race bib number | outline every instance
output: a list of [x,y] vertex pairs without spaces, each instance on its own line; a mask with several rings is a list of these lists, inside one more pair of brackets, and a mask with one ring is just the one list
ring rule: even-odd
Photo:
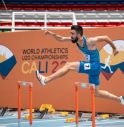
[[85,63],[84,66],[84,70],[88,70],[91,69],[90,63]]

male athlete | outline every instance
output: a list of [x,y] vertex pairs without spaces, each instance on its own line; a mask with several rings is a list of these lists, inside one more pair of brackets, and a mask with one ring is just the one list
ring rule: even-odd
[[47,84],[49,82],[55,79],[63,76],[70,71],[76,71],[76,72],[88,74],[89,80],[89,85],[95,85],[95,96],[104,98],[114,100],[124,105],[124,96],[120,96],[120,97],[110,93],[108,91],[102,90],[99,89],[100,81],[100,79],[99,78],[101,69],[100,64],[100,59],[99,52],[96,46],[96,43],[103,42],[109,43],[113,50],[113,54],[117,56],[118,52],[116,48],[111,39],[107,36],[100,36],[85,38],[87,37],[83,35],[83,29],[81,26],[77,25],[72,25],[71,28],[71,37],[63,37],[54,33],[50,31],[46,31],[45,34],[48,35],[52,35],[56,39],[60,41],[70,41],[75,44],[84,55],[85,59],[84,61],[76,62],[67,62],[63,67],[53,74],[49,76],[46,77],[40,74],[38,70],[36,71],[36,75],[38,79],[43,86]]

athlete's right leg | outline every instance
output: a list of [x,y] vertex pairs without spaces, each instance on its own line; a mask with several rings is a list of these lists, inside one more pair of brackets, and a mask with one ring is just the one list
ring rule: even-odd
[[113,94],[105,90],[100,90],[99,87],[96,87],[95,92],[95,96],[97,97],[101,97],[101,98],[114,100],[118,102],[120,102],[120,97]]
[[36,72],[37,76],[37,77],[42,84],[44,85],[49,82],[57,78],[59,78],[63,76],[70,71],[75,71],[79,72],[80,62],[67,62],[63,67],[56,72],[49,76],[45,77],[41,75],[38,71]]

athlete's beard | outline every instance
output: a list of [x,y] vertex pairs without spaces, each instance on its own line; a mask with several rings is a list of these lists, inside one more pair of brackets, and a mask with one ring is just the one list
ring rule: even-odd
[[78,38],[76,36],[75,38],[71,37],[72,44],[73,43],[77,43],[78,42]]

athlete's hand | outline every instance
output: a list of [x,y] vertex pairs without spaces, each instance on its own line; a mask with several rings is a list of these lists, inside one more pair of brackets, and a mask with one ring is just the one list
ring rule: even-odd
[[113,49],[113,53],[115,57],[119,52],[117,49]]

